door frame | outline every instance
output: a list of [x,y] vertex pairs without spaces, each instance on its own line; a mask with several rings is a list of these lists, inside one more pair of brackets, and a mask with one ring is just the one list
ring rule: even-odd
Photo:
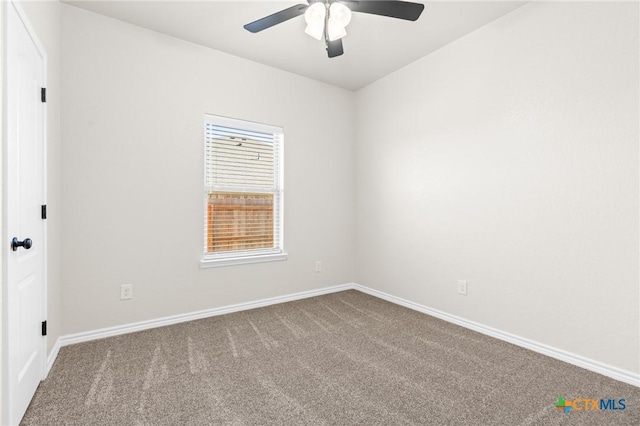
[[[2,178],[1,209],[2,213],[1,228],[1,243],[0,250],[2,254],[0,262],[2,287],[1,296],[1,320],[0,335],[1,351],[0,386],[2,397],[0,401],[0,424],[8,424],[9,406],[9,361],[8,332],[9,328],[8,307],[8,275],[7,266],[10,253],[9,242],[11,237],[8,233],[8,212],[7,208],[8,190],[7,186],[8,156],[8,122],[7,71],[10,65],[7,58],[8,14],[9,8],[13,8],[29,35],[43,61],[43,87],[47,88],[47,75],[48,63],[46,51],[41,43],[22,6],[14,0],[1,1],[2,32],[1,36],[0,55],[2,70],[1,74],[2,130],[2,148],[0,166],[0,171]],[[43,307],[42,318],[47,319],[48,290],[47,279],[48,262],[47,255],[48,234],[47,220],[43,220]],[[48,152],[47,135],[48,131],[47,120],[47,109],[45,104],[43,115],[42,141],[43,157],[43,204],[47,204],[47,160]],[[42,341],[42,380],[46,379],[48,358],[48,339],[45,335]]]

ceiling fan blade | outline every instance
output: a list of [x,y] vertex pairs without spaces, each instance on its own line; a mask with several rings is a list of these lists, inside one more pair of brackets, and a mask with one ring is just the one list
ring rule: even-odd
[[393,0],[376,0],[370,1],[362,0],[358,1],[354,0],[343,0],[342,3],[344,3],[354,12],[366,13],[413,21],[416,21],[420,16],[424,8],[424,4]]
[[276,25],[298,16],[303,14],[309,6],[306,4],[298,4],[265,17],[245,25],[244,26],[245,29],[253,33],[257,33],[258,32]]
[[331,58],[342,55],[344,52],[343,48],[342,39],[336,39],[338,40],[331,41],[327,41],[327,49],[328,57]]

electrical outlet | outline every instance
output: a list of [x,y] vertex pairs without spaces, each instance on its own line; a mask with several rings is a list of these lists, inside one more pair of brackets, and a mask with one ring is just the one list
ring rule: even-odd
[[463,295],[467,295],[467,281],[465,280],[458,280],[458,291],[457,289],[458,294]]
[[321,272],[322,270],[322,264],[319,260],[315,262],[315,272]]
[[122,284],[120,287],[120,298],[121,300],[132,299],[133,295],[133,293],[132,284]]

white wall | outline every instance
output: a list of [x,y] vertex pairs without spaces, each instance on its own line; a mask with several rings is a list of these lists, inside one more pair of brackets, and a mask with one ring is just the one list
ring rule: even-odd
[[[63,154],[62,165],[63,207],[63,330],[67,334],[346,283],[354,279],[354,97],[353,93],[62,4],[63,78]],[[287,261],[206,269],[199,269],[203,237],[203,115],[209,113],[281,126],[285,129],[285,248],[290,257]],[[119,301],[119,285],[133,283],[134,300]],[[314,273],[314,260],[323,260],[323,273]]]
[[[640,372],[639,242],[638,76],[639,72],[638,3],[544,2],[529,4],[359,91],[357,98],[357,129],[356,282],[424,305],[636,373]],[[469,280],[469,296],[456,295],[457,279]]]

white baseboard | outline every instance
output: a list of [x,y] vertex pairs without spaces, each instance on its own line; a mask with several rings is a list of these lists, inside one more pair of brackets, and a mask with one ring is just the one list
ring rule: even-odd
[[562,361],[634,386],[640,387],[640,374],[621,369],[560,349],[500,330],[419,304],[376,290],[357,284],[353,284],[352,288],[376,297],[443,320],[527,349]]
[[95,340],[184,322],[287,302],[347,290],[354,289],[370,295],[446,321],[536,352],[635,386],[640,387],[640,374],[624,370],[569,352],[456,316],[398,297],[354,283],[348,283],[319,289],[286,295],[177,315],[63,336],[58,339],[48,358],[46,374],[50,371],[61,347],[73,344]]
[[354,288],[352,284],[343,284],[320,289],[302,292],[237,304],[182,314],[117,326],[73,334],[60,337],[60,345],[63,346],[105,338],[165,326],[246,310],[322,295],[347,290]]

